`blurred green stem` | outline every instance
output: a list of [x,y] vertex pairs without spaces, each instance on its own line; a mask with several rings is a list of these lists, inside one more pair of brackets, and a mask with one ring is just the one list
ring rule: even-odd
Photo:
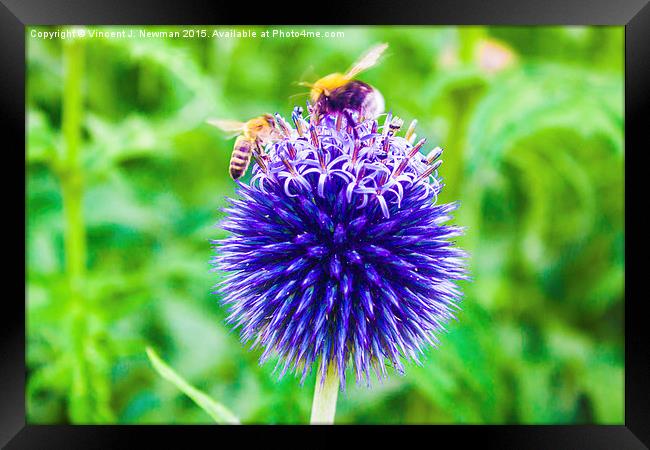
[[82,42],[72,38],[63,44],[64,72],[64,81],[62,119],[62,125],[64,144],[64,153],[61,163],[60,181],[62,190],[65,230],[64,242],[65,248],[66,274],[68,280],[72,323],[71,329],[75,360],[73,372],[73,384],[70,394],[71,416],[72,422],[88,422],[92,413],[87,401],[90,391],[88,368],[85,362],[84,348],[87,332],[87,324],[85,318],[83,292],[86,264],[86,239],[83,215],[83,184],[80,158],[82,109],[83,105],[82,92],[82,79],[84,58]]
[[486,34],[484,27],[474,26],[461,26],[458,28],[459,48],[459,57],[461,62],[465,65],[473,63],[477,46],[482,37]]
[[324,381],[317,379],[314,393],[311,418],[310,424],[333,424],[335,415],[337,398],[339,387],[339,376],[335,365],[331,364],[328,368]]
[[63,170],[61,179],[65,221],[65,236],[66,270],[70,286],[71,294],[76,301],[81,301],[83,279],[85,274],[86,240],[82,207],[83,194],[82,175],[80,165],[80,155],[82,100],[81,87],[83,64],[83,50],[82,43],[76,40],[69,40],[64,46],[65,76],[63,98],[62,124],[65,147],[65,152],[62,166]]
[[[466,135],[470,120],[473,115],[475,107],[485,87],[483,81],[477,80],[475,84],[467,85],[451,91],[452,101],[451,126],[445,147],[447,152],[454,152],[454,156],[445,160],[445,178],[449,181],[441,194],[441,202],[455,201],[459,196],[465,170],[464,160],[467,149]],[[483,27],[467,26],[462,26],[458,28],[459,50],[459,57],[464,67],[472,67],[475,59],[476,48],[486,33]]]
[[470,106],[474,96],[474,90],[458,90],[453,92],[452,102],[451,126],[445,147],[450,152],[454,152],[453,157],[448,158],[445,162],[445,174],[447,179],[452,181],[446,184],[445,189],[441,194],[441,198],[444,202],[457,200],[459,188],[462,182],[462,178],[464,171],[465,139],[465,133],[474,106]]

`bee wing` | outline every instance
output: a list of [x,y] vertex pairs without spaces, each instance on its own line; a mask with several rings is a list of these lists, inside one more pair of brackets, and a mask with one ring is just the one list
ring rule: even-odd
[[306,80],[315,80],[320,78],[315,72],[313,64],[312,64],[305,69],[300,76],[299,81],[295,83],[302,86],[308,85],[312,84]]
[[230,138],[241,133],[245,129],[246,123],[232,120],[212,119],[208,119],[206,122],[211,125],[216,127],[229,134]]
[[313,83],[305,80],[310,79],[317,79],[320,77],[314,76],[315,73],[313,69],[313,65],[311,65],[300,75],[300,81],[294,81],[292,84],[297,86],[306,87],[310,89],[306,92],[297,93],[289,96],[289,102],[293,103],[294,99],[302,96],[306,96],[310,95],[309,92],[313,87]]
[[345,74],[346,78],[353,78],[360,73],[364,71],[377,64],[378,61],[383,52],[384,52],[389,45],[385,43],[383,43],[373,47],[357,60],[349,70]]

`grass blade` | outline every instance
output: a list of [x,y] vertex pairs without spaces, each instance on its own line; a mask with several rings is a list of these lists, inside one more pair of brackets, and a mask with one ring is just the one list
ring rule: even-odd
[[190,398],[219,424],[240,424],[238,418],[228,409],[204,393],[192,386],[162,360],[158,355],[151,347],[147,347],[146,351],[150,361],[155,370],[165,379],[174,385]]

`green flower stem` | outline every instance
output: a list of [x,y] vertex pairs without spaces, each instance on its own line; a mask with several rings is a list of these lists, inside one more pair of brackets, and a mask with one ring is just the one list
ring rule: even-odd
[[317,379],[314,393],[311,418],[311,424],[333,424],[335,415],[337,398],[339,387],[339,378],[336,366],[333,364],[329,366],[324,380]]
[[462,63],[467,65],[473,62],[477,48],[477,45],[486,34],[485,28],[476,26],[458,26],[459,53],[459,57]]
[[69,40],[64,45],[65,76],[63,98],[62,125],[65,148],[62,164],[61,180],[65,225],[65,241],[66,271],[69,281],[71,293],[74,300],[79,302],[82,294],[82,284],[85,273],[86,253],[86,239],[82,208],[83,192],[80,159],[82,102],[81,88],[83,65],[83,50],[82,43],[76,40]]
[[84,60],[84,50],[82,42],[72,38],[63,44],[64,78],[62,114],[63,150],[59,166],[59,173],[63,203],[65,264],[66,276],[68,281],[71,328],[74,359],[72,387],[70,393],[70,414],[73,422],[84,423],[93,421],[94,409],[89,401],[91,386],[89,370],[85,357],[85,343],[87,339],[87,327],[83,287],[86,269],[86,235],[83,217],[83,184],[80,158],[81,148],[81,126],[83,110],[82,83]]

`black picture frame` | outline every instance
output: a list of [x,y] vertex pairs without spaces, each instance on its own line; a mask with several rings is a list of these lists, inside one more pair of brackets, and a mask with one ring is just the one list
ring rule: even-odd
[[[3,127],[4,157],[15,158],[5,164],[5,202],[25,194],[25,180],[12,179],[24,156],[17,148],[25,148],[25,26],[52,24],[242,24],[271,23],[304,24],[319,20],[326,24],[355,24],[482,25],[487,24],[520,25],[625,25],[625,142],[627,156],[625,166],[626,218],[626,263],[647,254],[640,214],[645,210],[642,176],[634,176],[634,171],[643,169],[641,154],[647,151],[642,139],[649,118],[650,26],[650,7],[647,0],[627,0],[620,2],[601,0],[550,0],[524,3],[513,0],[413,1],[408,3],[388,1],[330,4],[272,3],[252,17],[253,5],[234,2],[221,4],[198,0],[170,1],[137,0],[125,1],[91,0],[0,0],[0,116]],[[18,274],[4,278],[16,290],[4,296],[0,334],[0,445],[9,448],[129,448],[140,442],[152,446],[162,442],[166,448],[204,440],[218,446],[224,433],[234,433],[259,442],[259,431],[274,433],[289,431],[307,434],[349,431],[364,427],[335,427],[334,431],[320,427],[258,427],[254,433],[246,433],[243,428],[200,426],[61,426],[27,425],[25,419],[25,309],[17,275],[25,273],[25,266],[14,263],[25,253],[25,241],[15,238],[25,232],[25,214],[16,201],[15,214],[5,214],[4,224],[14,227],[5,233],[5,260]],[[618,426],[449,426],[375,427],[367,435],[381,439],[389,434],[408,433],[410,439],[450,440],[456,445],[473,442],[489,448],[616,449],[648,448],[650,444],[650,352],[647,347],[648,335],[643,306],[647,301],[636,276],[628,275],[625,281],[625,424]],[[301,445],[308,441],[294,441]]]

